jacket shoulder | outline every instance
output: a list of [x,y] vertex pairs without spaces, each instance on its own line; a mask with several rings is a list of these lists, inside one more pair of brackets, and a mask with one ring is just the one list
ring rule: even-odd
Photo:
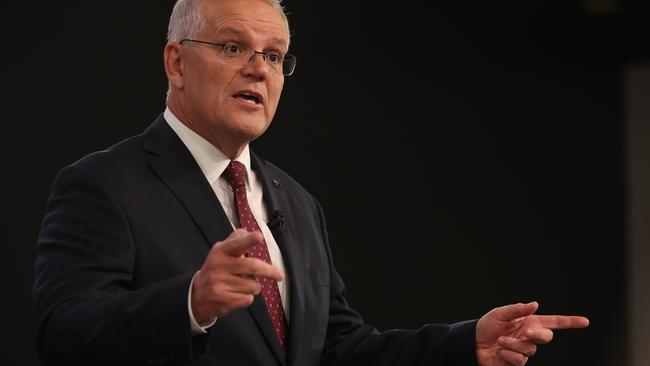
[[141,160],[137,157],[143,155],[143,135],[141,134],[126,139],[111,146],[103,150],[91,153],[83,157],[70,165],[83,168],[90,171],[111,171],[122,168],[126,165],[132,164],[136,161]]

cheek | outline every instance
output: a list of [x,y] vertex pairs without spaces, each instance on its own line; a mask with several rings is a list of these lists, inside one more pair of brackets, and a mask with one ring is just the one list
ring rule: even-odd
[[208,100],[212,103],[223,103],[226,101],[227,91],[232,83],[232,77],[216,67],[212,67],[210,68],[206,68],[200,76],[201,89],[197,92],[201,93],[201,98]]
[[283,87],[283,84],[284,80],[282,79],[282,80],[277,82],[270,85],[269,86],[269,96],[273,103],[272,106],[272,110],[275,110],[279,101]]

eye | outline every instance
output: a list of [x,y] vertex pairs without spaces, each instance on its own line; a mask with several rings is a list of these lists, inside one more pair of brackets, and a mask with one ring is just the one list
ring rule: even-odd
[[224,55],[229,56],[236,56],[242,53],[243,52],[243,48],[237,44],[235,43],[227,43],[223,45],[223,49]]
[[277,52],[271,51],[272,52],[267,52],[265,55],[266,61],[274,65],[277,65],[281,63],[282,61],[282,55]]

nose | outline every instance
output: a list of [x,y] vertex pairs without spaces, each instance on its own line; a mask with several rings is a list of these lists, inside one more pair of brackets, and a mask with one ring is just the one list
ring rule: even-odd
[[268,65],[264,59],[264,55],[260,53],[254,52],[251,56],[248,63],[242,68],[242,73],[246,76],[253,77],[257,79],[263,79],[267,76],[270,71],[270,65]]

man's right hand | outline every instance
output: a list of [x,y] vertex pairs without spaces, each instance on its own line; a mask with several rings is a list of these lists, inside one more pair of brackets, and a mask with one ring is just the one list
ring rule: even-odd
[[250,248],[263,243],[263,235],[259,232],[248,232],[243,229],[237,229],[229,237],[213,246],[201,268],[195,276],[191,292],[191,309],[195,319],[201,325],[206,325],[210,323],[217,317],[223,316],[234,310],[249,306],[253,301],[255,295],[259,294],[261,287],[254,277],[263,277],[282,282],[284,275],[280,269],[259,259],[246,257],[244,255]]

